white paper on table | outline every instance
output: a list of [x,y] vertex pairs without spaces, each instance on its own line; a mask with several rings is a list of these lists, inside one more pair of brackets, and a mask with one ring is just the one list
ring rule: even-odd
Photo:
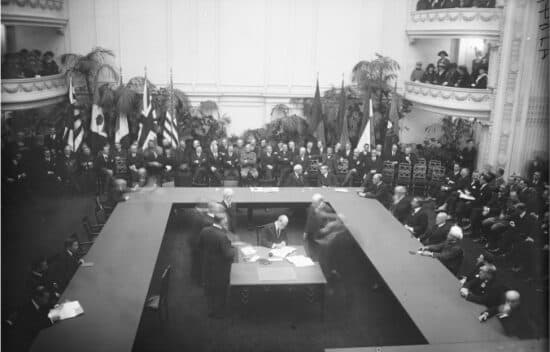
[[339,192],[346,193],[350,191],[346,188],[334,188],[334,191]]
[[252,255],[256,253],[256,249],[255,249],[251,246],[244,246],[246,247],[241,247],[240,249],[244,256],[248,256]]
[[245,260],[248,262],[256,262],[259,258],[260,260],[260,256],[258,255],[253,255],[253,256]]
[[78,301],[70,301],[61,304],[49,311],[48,316],[51,320],[55,317],[59,317],[59,320],[63,320],[75,317],[80,315],[84,313],[84,311],[82,307]]
[[273,257],[278,257],[283,258],[296,251],[296,249],[295,247],[285,246],[286,247],[272,249],[269,253],[272,254]]
[[283,261],[283,258],[279,257],[270,257],[269,256],[268,261],[273,262]]
[[246,242],[240,241],[236,241],[231,243],[233,247],[234,246],[246,246],[247,244]]
[[301,255],[295,255],[297,256],[292,256],[285,258],[296,267],[303,267],[312,266],[315,264],[314,263],[311,259],[311,258]]

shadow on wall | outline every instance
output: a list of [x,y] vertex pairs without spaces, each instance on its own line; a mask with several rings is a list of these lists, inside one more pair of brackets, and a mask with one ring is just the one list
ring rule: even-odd
[[437,139],[441,137],[442,131],[438,129],[426,133],[426,128],[442,120],[445,116],[441,114],[431,112],[419,109],[413,107],[410,112],[404,118],[400,120],[400,125],[401,129],[400,134],[400,140],[401,144],[423,144],[425,140],[433,138]]

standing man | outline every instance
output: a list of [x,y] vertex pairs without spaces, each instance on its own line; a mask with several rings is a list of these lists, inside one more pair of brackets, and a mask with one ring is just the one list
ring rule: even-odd
[[231,267],[235,254],[235,252],[228,237],[226,232],[221,225],[222,217],[215,215],[213,225],[204,228],[200,233],[199,248],[202,254],[203,282],[206,296],[208,300],[209,312],[208,316],[211,318],[220,319],[224,317],[226,301],[228,290]]
[[234,194],[233,189],[229,188],[225,188],[223,191],[223,199],[220,204],[224,207],[227,217],[227,227],[230,232],[235,233],[237,216],[237,209],[236,205],[232,202],[232,198]]
[[305,242],[306,251],[309,257],[310,257],[315,261],[317,261],[319,257],[319,251],[318,244],[316,241],[320,236],[320,231],[322,223],[322,219],[319,213],[319,210],[325,208],[324,197],[320,194],[317,193],[312,196],[312,202],[307,209],[307,214],[305,227],[303,235],[303,238]]

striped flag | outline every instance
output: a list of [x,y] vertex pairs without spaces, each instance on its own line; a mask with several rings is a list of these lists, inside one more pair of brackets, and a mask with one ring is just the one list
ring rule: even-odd
[[155,130],[156,130],[156,123],[153,116],[142,116],[142,119],[139,124],[139,129],[137,142],[140,149],[145,149],[147,146],[149,141],[154,140],[157,138]]
[[74,122],[73,129],[73,136],[72,143],[73,151],[76,152],[79,150],[82,144],[84,137],[85,132],[82,120],[79,116]]
[[350,142],[348,126],[346,112],[346,94],[344,85],[344,81],[342,79],[341,90],[341,94],[339,106],[338,111],[338,121],[342,123],[342,127],[340,139],[340,143],[344,146]]
[[170,112],[166,112],[166,114],[163,125],[163,139],[165,140],[169,140],[171,144],[172,147],[175,148],[179,145],[179,138],[177,130],[177,123],[175,117],[171,116]]
[[73,84],[72,75],[70,75],[69,78],[69,86],[68,95],[70,104],[73,105],[76,103],[76,96]]

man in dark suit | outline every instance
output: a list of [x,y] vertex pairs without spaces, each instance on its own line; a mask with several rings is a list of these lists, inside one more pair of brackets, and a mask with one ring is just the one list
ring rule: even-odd
[[320,168],[320,174],[318,175],[317,186],[320,187],[332,187],[337,186],[338,182],[336,176],[332,173],[329,172],[329,167],[326,165],[322,165]]
[[425,211],[423,210],[418,197],[416,197],[411,200],[411,206],[412,210],[406,222],[405,228],[410,231],[413,236],[417,238],[425,234],[428,224],[428,217]]
[[421,243],[425,245],[429,245],[436,244],[444,242],[451,228],[451,224],[447,222],[448,218],[447,213],[443,212],[439,212],[436,216],[435,223],[433,227],[423,235],[419,237]]
[[321,236],[320,231],[322,223],[322,218],[319,210],[328,207],[325,203],[322,195],[317,193],[312,196],[312,202],[307,209],[306,223],[303,235],[303,238],[306,244],[306,250],[308,254],[313,260],[317,261],[319,257],[319,245],[316,240]]
[[337,168],[336,167],[336,161],[337,157],[334,155],[332,147],[328,147],[327,150],[326,154],[323,155],[321,160],[322,164],[327,166],[330,173],[335,174]]
[[397,144],[393,144],[389,153],[387,153],[384,159],[384,161],[391,161],[395,167],[398,164],[401,159],[401,156]]
[[461,267],[464,255],[463,250],[460,244],[463,237],[463,234],[461,228],[457,226],[452,226],[446,239],[444,242],[420,248],[420,255],[439,259],[456,277]]
[[377,173],[373,177],[373,187],[372,191],[368,191],[366,186],[364,191],[359,193],[360,196],[367,198],[373,198],[378,200],[384,207],[389,208],[392,201],[391,191],[387,188],[390,187],[384,183],[382,179],[382,174]]
[[265,247],[270,248],[277,248],[286,246],[288,242],[286,231],[286,228],[288,224],[288,217],[285,215],[280,215],[278,219],[274,222],[266,225],[260,231],[260,244]]
[[489,307],[478,317],[479,321],[484,322],[495,315],[498,318],[503,327],[504,331],[507,336],[516,336],[521,339],[532,338],[534,329],[528,316],[520,303],[520,294],[516,291],[510,290],[505,292],[504,297],[504,303]]
[[479,268],[478,274],[465,282],[460,290],[460,295],[466,300],[489,307],[497,306],[502,301],[502,297],[505,291],[503,287],[496,282],[496,267],[492,264],[486,264]]
[[202,257],[199,245],[200,234],[203,229],[212,225],[214,221],[214,215],[208,204],[198,204],[191,216],[191,233],[188,239],[188,244],[190,248],[191,257],[190,272],[191,279],[198,285],[202,284],[202,271],[201,267],[202,261]]
[[301,165],[298,164],[294,166],[294,172],[288,176],[288,178],[286,183],[286,187],[305,187],[305,180],[303,175],[302,172],[303,169]]
[[78,258],[79,244],[78,240],[74,237],[71,236],[65,240],[64,246],[64,250],[57,259],[54,264],[54,269],[56,280],[58,284],[61,291],[65,289],[74,274],[77,270],[80,265],[84,262],[82,259]]
[[401,159],[401,163],[406,163],[410,165],[412,167],[416,164],[417,158],[415,154],[413,152],[412,154],[412,149],[411,147],[407,147],[405,148],[405,152],[402,156]]
[[271,145],[267,145],[261,155],[260,160],[260,170],[261,176],[268,180],[274,180],[277,163],[277,157],[273,153]]
[[236,205],[232,202],[232,198],[234,193],[233,189],[227,188],[223,190],[223,200],[219,203],[224,207],[228,220],[228,230],[233,233],[235,233],[236,227],[237,213],[237,209]]
[[227,178],[239,179],[239,155],[235,152],[234,147],[231,143],[227,148],[227,151],[224,156],[223,159],[224,178],[229,179]]
[[212,318],[224,318],[226,299],[229,282],[231,267],[235,254],[235,252],[228,237],[226,232],[220,224],[222,218],[215,215],[213,224],[202,229],[199,238],[199,249],[202,254],[202,259],[203,285],[205,289],[205,293],[208,299],[209,311],[208,316]]
[[294,157],[293,164],[294,166],[299,165],[301,165],[303,170],[305,170],[305,174],[307,175],[307,171],[309,167],[310,161],[306,148],[302,147],[299,150],[299,154]]
[[52,300],[50,301],[55,302],[59,298],[58,287],[57,283],[53,281],[50,277],[49,272],[49,266],[48,261],[46,257],[41,257],[32,263],[31,270],[30,274],[27,280],[27,291],[31,297],[33,293],[38,286],[43,286],[50,292]]
[[409,197],[407,197],[407,190],[405,186],[396,186],[394,190],[393,201],[392,205],[391,205],[390,209],[392,213],[397,220],[403,224],[405,223],[411,211],[411,201]]

